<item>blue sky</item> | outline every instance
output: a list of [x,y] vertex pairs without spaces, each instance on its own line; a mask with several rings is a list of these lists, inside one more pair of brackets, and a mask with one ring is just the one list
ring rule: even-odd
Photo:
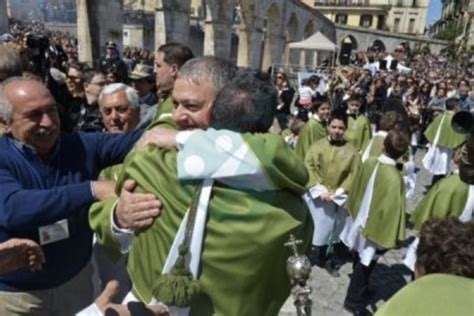
[[427,26],[433,23],[439,19],[441,15],[441,0],[430,0],[430,2],[428,10],[427,22],[426,24]]

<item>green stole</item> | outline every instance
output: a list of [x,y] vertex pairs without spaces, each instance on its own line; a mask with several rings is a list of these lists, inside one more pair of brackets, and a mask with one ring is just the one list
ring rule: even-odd
[[455,148],[461,145],[466,139],[465,135],[457,133],[454,131],[451,125],[452,117],[456,114],[452,111],[446,111],[446,112],[436,117],[426,130],[424,134],[428,141],[432,144],[434,143],[438,129],[440,129],[439,139],[438,140],[436,146],[440,147]]
[[320,119],[315,117],[311,117],[305,125],[300,132],[295,148],[296,155],[303,161],[304,161],[306,153],[313,143],[327,136],[327,130],[324,122],[320,121]]
[[[400,172],[395,166],[384,163],[380,163],[376,173],[372,196],[370,203],[368,219],[362,233],[364,237],[387,249],[395,247],[397,242],[405,239],[405,211],[406,205],[404,183]],[[378,158],[370,157],[362,166],[360,176],[354,184],[352,192],[349,195],[346,207],[351,217],[355,220],[361,207],[362,201],[366,192],[370,178],[376,166],[379,162]]]
[[350,143],[356,148],[359,153],[362,149],[366,147],[371,137],[371,128],[369,120],[363,115],[358,115],[356,119],[352,116],[348,115],[348,127],[346,131],[344,136],[346,140]]
[[474,289],[474,280],[469,278],[446,274],[430,274],[421,277],[403,288],[391,298],[376,312],[375,316],[391,316],[410,315],[419,316],[423,315],[430,316],[445,316],[449,315],[464,316],[473,315],[474,311],[474,303],[473,299]]
[[437,182],[429,191],[419,203],[410,217],[410,222],[414,225],[414,229],[419,232],[424,222],[433,218],[445,218],[453,216],[458,218],[462,213],[465,207],[468,198],[469,190],[469,185],[461,180],[458,174],[454,174]]
[[[199,282],[204,294],[196,297],[191,305],[191,315],[277,315],[290,292],[291,285],[286,270],[286,261],[291,252],[283,246],[291,234],[305,241],[301,251],[306,251],[310,244],[312,233],[312,221],[300,196],[305,190],[304,186],[307,181],[307,171],[278,135],[264,135],[243,136],[253,152],[259,159],[267,176],[276,187],[275,191],[256,192],[233,189],[218,183],[214,186],[209,206],[201,263]],[[137,191],[155,194],[163,204],[161,215],[150,228],[135,235],[128,260],[128,270],[134,286],[132,291],[142,301],[149,302],[153,296],[154,283],[161,272],[171,246],[183,217],[190,205],[193,193],[198,181],[180,181],[177,177],[176,152],[155,148],[147,148],[126,159],[117,190],[121,189],[124,179],[134,179],[138,184]],[[97,233],[100,242],[117,254],[117,244],[111,236],[110,214],[114,201],[106,201],[91,210],[90,221]]]
[[322,184],[329,190],[334,191],[339,188],[343,188],[346,193],[350,193],[354,180],[358,177],[360,166],[360,156],[352,145],[345,141],[341,144],[331,144],[326,136],[312,145],[306,154],[305,163],[308,169],[310,177],[307,187],[309,188],[317,184]]
[[[362,152],[362,158],[364,161],[371,157],[378,157],[384,153],[384,141],[386,137],[386,133],[384,136],[382,132],[387,133],[383,131],[380,131],[375,133],[373,137],[367,144]],[[368,150],[368,153],[365,152]]]

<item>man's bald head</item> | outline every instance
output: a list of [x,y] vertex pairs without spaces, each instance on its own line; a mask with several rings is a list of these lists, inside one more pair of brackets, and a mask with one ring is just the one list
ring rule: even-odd
[[60,124],[59,117],[54,99],[44,84],[39,81],[35,80],[18,77],[14,77],[7,80],[0,85],[0,121],[6,126],[6,132],[11,134],[13,138],[22,143],[30,146],[34,148],[40,156],[48,156],[59,135]]

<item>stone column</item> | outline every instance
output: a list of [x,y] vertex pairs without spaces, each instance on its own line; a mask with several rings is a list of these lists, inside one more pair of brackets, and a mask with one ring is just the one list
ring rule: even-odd
[[301,67],[305,67],[306,65],[306,50],[302,49],[300,49],[300,53],[299,64]]
[[231,52],[232,26],[231,22],[207,21],[205,22],[204,31],[205,36],[204,41],[204,55],[211,55],[215,56],[229,60]]
[[89,24],[89,18],[87,8],[87,0],[76,0],[77,16],[77,23],[78,45],[78,56],[80,61],[86,63],[90,66],[92,66],[93,62],[91,43],[90,31]]
[[248,29],[244,27],[239,30],[239,45],[237,65],[244,67],[250,67],[256,69],[260,69],[260,59],[262,52],[262,45],[263,33],[261,29]]
[[155,20],[155,51],[160,46],[166,43],[173,42],[178,42],[187,45],[189,44],[190,11],[189,6],[185,9],[177,7],[172,8],[162,3],[161,6],[156,7]]
[[262,70],[265,71],[274,63],[278,64],[282,63],[282,59],[284,48],[285,38],[277,34],[269,34],[265,41],[263,58],[262,65]]
[[0,0],[0,35],[8,32],[9,30],[8,18],[7,7],[7,0]]
[[[123,32],[123,19],[122,0],[86,0],[87,4],[87,9],[90,33],[90,44],[92,52],[92,59],[95,63],[99,61],[101,56],[105,54],[105,45],[107,41],[112,40],[117,44],[117,49],[122,50]],[[78,34],[80,33],[78,29]]]

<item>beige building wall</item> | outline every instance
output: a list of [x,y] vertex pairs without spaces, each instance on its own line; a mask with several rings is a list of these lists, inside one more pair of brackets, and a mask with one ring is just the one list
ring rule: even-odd
[[426,22],[428,7],[428,0],[405,0],[403,1],[399,1],[403,3],[403,6],[394,6],[390,9],[387,20],[387,25],[390,31],[411,34],[416,34],[420,35],[424,33]]
[[[336,15],[339,13],[348,15],[346,25],[358,27],[361,26],[360,21],[361,15],[366,14],[372,15],[372,23],[369,29],[376,30],[378,26],[382,29],[386,28],[390,31],[411,34],[423,34],[425,27],[428,5],[430,0],[348,0],[351,5],[336,5],[340,0],[302,0],[302,2],[317,9],[332,21],[336,22]],[[383,16],[384,21],[379,22],[380,16]],[[320,3],[326,3],[321,6]]]

